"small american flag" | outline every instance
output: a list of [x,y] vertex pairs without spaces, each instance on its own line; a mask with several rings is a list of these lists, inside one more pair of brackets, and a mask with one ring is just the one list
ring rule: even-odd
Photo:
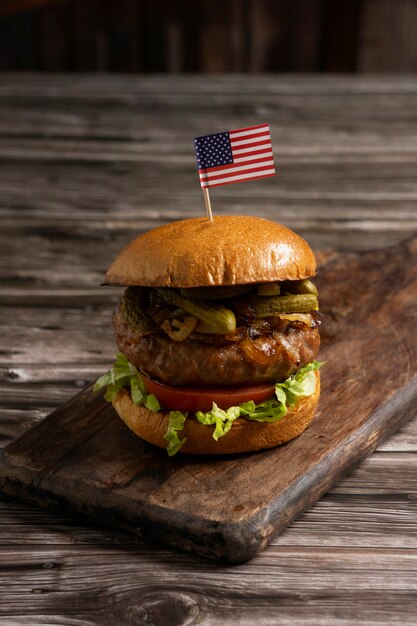
[[267,177],[275,175],[275,171],[269,125],[263,124],[255,126],[228,131],[195,138],[194,141],[201,186],[202,188],[218,186]]

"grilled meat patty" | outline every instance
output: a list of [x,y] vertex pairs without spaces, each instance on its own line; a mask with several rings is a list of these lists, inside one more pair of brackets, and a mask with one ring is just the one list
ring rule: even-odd
[[127,323],[118,306],[112,318],[118,347],[130,362],[153,378],[167,384],[182,386],[236,386],[260,384],[269,382],[274,383],[285,379],[315,358],[319,350],[320,340],[317,324],[311,325],[283,320],[272,323],[266,322],[263,327],[249,324],[238,328],[234,335],[206,335],[195,332],[181,342],[175,342],[162,331],[157,331],[145,334]]

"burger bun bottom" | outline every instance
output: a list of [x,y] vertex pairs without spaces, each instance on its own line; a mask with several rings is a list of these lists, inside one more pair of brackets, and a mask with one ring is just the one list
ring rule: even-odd
[[[300,435],[309,425],[312,420],[320,396],[320,374],[316,371],[316,385],[315,392],[311,395],[300,399],[294,407],[289,407],[285,417],[273,423],[252,421],[244,418],[237,419],[228,433],[217,441],[212,436],[215,427],[201,424],[193,417],[187,418],[184,429],[178,432],[179,439],[187,438],[186,442],[181,446],[180,452],[191,454],[205,455],[230,454],[248,452],[271,448],[284,443]],[[163,438],[168,428],[169,411],[162,411],[154,412],[141,405],[134,405],[128,389],[122,389],[112,402],[117,413],[129,428],[137,435],[148,442],[161,448],[167,448],[168,442]]]

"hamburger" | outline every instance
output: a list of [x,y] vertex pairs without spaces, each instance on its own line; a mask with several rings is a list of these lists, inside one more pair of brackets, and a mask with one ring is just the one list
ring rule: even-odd
[[126,287],[112,318],[119,353],[111,370],[97,381],[95,388],[107,387],[105,397],[130,429],[143,439],[174,454],[179,451],[194,454],[224,454],[248,452],[273,447],[288,441],[303,432],[312,420],[320,394],[319,363],[315,360],[320,346],[319,328],[320,324],[317,288],[310,279],[316,272],[315,258],[307,242],[285,226],[258,217],[242,216],[216,216],[213,220],[194,218],[174,222],[149,231],[135,239],[122,250],[107,271],[105,284]]

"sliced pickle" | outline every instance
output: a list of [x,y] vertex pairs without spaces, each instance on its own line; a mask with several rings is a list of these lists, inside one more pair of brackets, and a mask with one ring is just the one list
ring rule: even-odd
[[285,281],[281,283],[281,290],[293,294],[310,294],[318,296],[318,290],[314,283],[308,279],[303,279],[301,280],[289,281]]
[[272,297],[262,296],[255,297],[251,299],[251,303],[255,310],[256,316],[258,318],[267,317],[282,313],[301,313],[308,312],[312,310],[318,310],[318,301],[317,296],[310,294],[298,294],[296,295],[289,295]]
[[157,288],[156,291],[157,296],[167,303],[180,308],[201,321],[205,326],[210,328],[212,333],[223,334],[233,333],[236,329],[236,319],[234,313],[229,309],[221,305],[201,300],[195,300],[184,297],[181,293],[174,289]]
[[149,334],[158,332],[158,327],[152,319],[147,313],[145,309],[146,297],[146,289],[139,287],[128,287],[125,291],[120,302],[120,311],[123,318],[131,327],[136,329],[143,334]]
[[208,287],[199,287],[184,289],[180,290],[182,296],[190,299],[207,300],[212,300],[232,298],[250,291],[254,289],[254,285],[232,285],[230,286]]
[[272,283],[262,283],[257,286],[257,294],[261,296],[272,296],[279,295],[280,293],[280,286],[278,283],[274,282]]

